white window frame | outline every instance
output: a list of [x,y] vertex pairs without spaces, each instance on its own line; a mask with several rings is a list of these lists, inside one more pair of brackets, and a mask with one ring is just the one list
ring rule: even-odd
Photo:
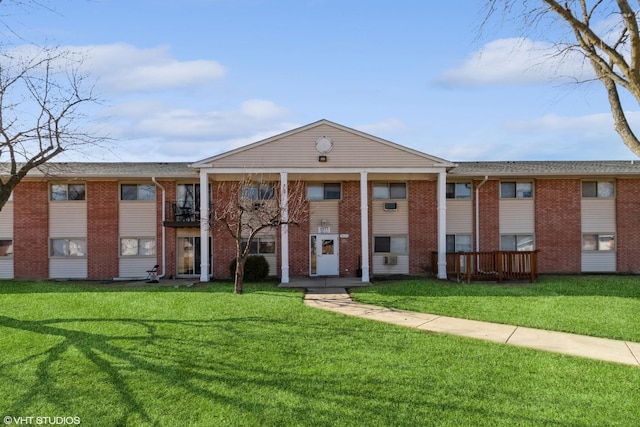
[[[0,248],[7,248],[9,249],[5,249],[3,255],[2,253],[3,251],[0,249],[0,259],[13,257],[14,247],[14,243],[13,239],[7,238],[0,238]],[[3,242],[11,242],[7,245],[4,245]]]
[[[51,183],[49,190],[49,200],[53,202],[81,202],[86,201],[86,183]],[[69,186],[82,187],[81,198],[69,198]],[[54,187],[64,187],[64,193],[58,191],[54,193]],[[54,198],[54,194],[64,194],[64,198]]]
[[[504,249],[502,243],[502,239],[508,237],[513,237],[515,245],[515,251],[524,251],[522,252],[531,251],[535,250],[535,234],[524,233],[520,234],[514,234],[506,233],[500,235],[500,251],[514,251],[513,249]],[[520,249],[519,246],[520,239],[530,239],[532,243],[532,249]]]
[[[404,255],[408,254],[409,248],[409,243],[407,235],[373,235],[373,250],[375,254],[385,254]],[[376,240],[382,238],[389,238],[389,251],[376,251]],[[404,240],[403,247],[404,245],[404,250],[392,250],[398,248],[398,240]],[[396,244],[394,246],[394,240],[396,240]]]
[[[157,239],[152,236],[143,236],[139,237],[129,236],[124,237],[120,237],[119,242],[119,256],[125,258],[131,258],[135,257],[144,258],[153,258],[157,256]],[[141,241],[148,241],[153,242],[152,253],[148,254],[141,254],[141,249],[145,249],[145,245]],[[131,241],[132,244],[136,241],[134,245],[128,245],[127,248],[135,248],[135,254],[127,253],[123,250],[124,246],[123,245],[125,240]]]
[[[50,238],[49,243],[49,256],[52,258],[87,258],[87,238]],[[60,254],[59,249],[56,254],[56,244],[53,242],[66,242],[66,254]],[[80,251],[77,251],[79,247]]]
[[[473,243],[472,234],[466,233],[461,233],[459,234],[447,234],[446,236],[447,242],[447,253],[450,253],[449,248],[449,239],[453,238],[454,250],[453,252],[473,252]],[[469,239],[469,250],[460,250],[458,244],[458,238],[461,237],[468,237]]]
[[[342,200],[342,182],[327,182],[325,183],[307,183],[307,200],[311,201],[330,200]],[[333,197],[327,198],[327,185],[338,185],[340,189],[339,197],[335,198]],[[311,188],[321,189],[322,193],[322,197],[310,197],[309,192],[310,187]]]
[[[119,198],[121,202],[155,202],[157,195],[156,189],[154,184],[125,183],[120,183],[120,191]],[[136,199],[123,199],[123,186],[136,186]],[[145,194],[141,191],[141,187],[149,188],[153,188],[153,198],[140,198],[141,194]]]
[[[611,199],[615,198],[616,194],[616,188],[614,180],[583,180],[581,184],[581,198],[592,199],[598,198],[603,199]],[[584,187],[586,183],[595,183],[596,187],[596,194],[593,196],[585,196],[585,189]],[[606,196],[603,186],[600,184],[611,184],[613,188],[611,194]],[[602,187],[602,192],[600,191]]]
[[[532,199],[534,196],[534,185],[533,181],[500,181],[500,198],[509,200],[526,199]],[[514,188],[515,194],[513,197],[503,195],[503,184],[514,184]],[[530,191],[526,191],[521,187],[525,184],[530,185]],[[518,186],[521,186],[519,190]],[[524,194],[531,194],[527,195]]]
[[[249,255],[274,255],[277,253],[276,242],[276,237],[253,237],[252,244],[249,251]],[[273,248],[273,251],[265,252],[261,250],[263,242],[265,244],[272,244]],[[243,250],[248,240],[249,239],[243,238],[242,245],[243,243]],[[255,246],[255,251],[253,250],[253,246]]]
[[[376,200],[407,200],[407,186],[406,182],[374,182],[373,185],[372,197]],[[404,195],[401,197],[392,197],[392,186],[401,186],[404,190]]]
[[[615,252],[617,247],[617,238],[616,233],[610,232],[601,232],[597,233],[582,233],[581,242],[581,248],[583,252],[594,253],[598,253],[602,252],[607,253]],[[585,236],[595,236],[595,249],[585,249]],[[606,236],[612,236],[613,247],[606,247],[606,243],[600,239]]]
[[[451,200],[464,200],[471,199],[472,195],[472,182],[448,182],[446,185],[446,199]],[[468,188],[469,194],[467,195],[458,191],[460,185],[464,188]],[[449,191],[450,186],[453,186],[453,192]],[[452,195],[452,197],[449,196]]]

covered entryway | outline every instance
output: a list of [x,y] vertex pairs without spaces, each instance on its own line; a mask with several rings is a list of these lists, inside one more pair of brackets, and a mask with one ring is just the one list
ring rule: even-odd
[[310,276],[339,276],[339,242],[338,235],[322,234],[315,234],[310,236]]

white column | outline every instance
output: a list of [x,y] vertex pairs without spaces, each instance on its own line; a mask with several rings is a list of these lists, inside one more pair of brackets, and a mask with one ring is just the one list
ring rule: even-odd
[[281,226],[281,283],[289,283],[289,246],[288,223],[287,225],[288,217],[288,176],[287,172],[281,172],[280,175],[281,218],[283,223]]
[[440,172],[438,176],[437,206],[438,214],[438,278],[443,279],[447,279],[446,262],[446,172]]
[[200,277],[200,282],[209,282],[209,262],[210,258],[208,241],[209,243],[209,207],[210,203],[209,196],[208,174],[205,170],[201,170],[200,173],[200,244],[201,262],[200,266],[201,270]]
[[362,267],[362,282],[370,282],[369,271],[369,237],[368,214],[368,189],[367,172],[361,172],[360,185],[361,211],[361,237],[362,247],[361,251]]

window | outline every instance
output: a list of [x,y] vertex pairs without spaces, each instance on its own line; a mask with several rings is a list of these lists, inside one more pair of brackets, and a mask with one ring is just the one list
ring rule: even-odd
[[500,235],[500,249],[504,251],[534,251],[534,240],[533,235]]
[[5,257],[12,256],[13,254],[13,242],[14,241],[6,239],[8,240],[0,240],[0,257]]
[[614,234],[610,233],[604,234],[583,234],[582,239],[582,251],[610,251],[615,250],[615,238]]
[[188,208],[190,209],[199,208],[200,202],[200,184],[178,184],[177,189],[177,203],[178,207],[183,208]]
[[446,235],[446,252],[472,252],[472,242],[471,235],[467,234],[457,235]]
[[52,184],[51,189],[50,200],[55,201],[76,200],[74,201],[85,200],[85,184]]
[[[253,239],[249,249],[249,255],[270,254],[275,254],[276,250],[275,245],[275,239],[273,238],[261,237],[263,238],[255,238]],[[247,239],[243,239],[243,250],[246,248]]]
[[341,183],[325,183],[323,184],[307,184],[307,196],[308,200],[339,200],[341,197]]
[[582,181],[582,197],[587,198],[597,197],[600,198],[613,198],[615,194],[615,186],[613,181]]
[[51,239],[50,244],[50,256],[55,257],[84,257],[87,253],[87,248],[86,239],[78,238],[67,238],[63,239]]
[[501,182],[500,187],[500,198],[533,198],[533,182]]
[[120,238],[120,256],[156,256],[156,242],[155,238]]
[[275,195],[275,187],[273,183],[257,183],[250,186],[242,187],[241,198],[244,200],[269,200],[274,199]]
[[471,198],[471,183],[446,183],[446,198],[453,199],[466,199]]
[[373,183],[373,199],[407,199],[406,187],[406,183]]
[[155,185],[151,184],[121,184],[121,200],[129,201],[134,200],[147,201],[151,201],[155,200]]
[[407,238],[406,236],[374,236],[374,253],[393,253],[404,254],[408,253]]

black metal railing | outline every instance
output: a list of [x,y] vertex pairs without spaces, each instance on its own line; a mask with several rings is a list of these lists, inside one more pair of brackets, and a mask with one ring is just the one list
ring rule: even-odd
[[[170,227],[199,227],[202,219],[199,205],[195,207],[181,205],[175,202],[167,202],[165,208],[165,220],[164,225]],[[211,211],[211,206],[209,206],[209,214]]]

